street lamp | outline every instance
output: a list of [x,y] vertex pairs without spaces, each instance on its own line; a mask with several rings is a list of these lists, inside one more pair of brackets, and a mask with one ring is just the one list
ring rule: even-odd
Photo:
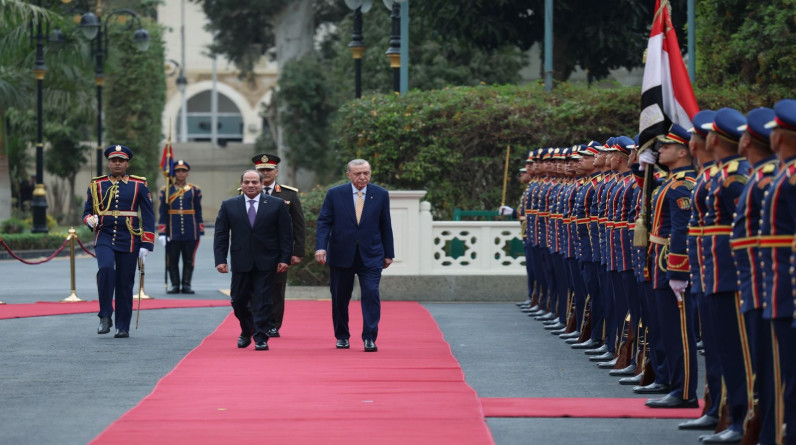
[[384,5],[393,12],[391,13],[392,23],[392,32],[389,43],[389,47],[386,54],[390,61],[390,66],[393,71],[393,88],[396,93],[400,93],[400,78],[401,56],[401,38],[400,27],[401,23],[400,18],[401,8],[401,4],[407,0],[383,0]]
[[141,25],[140,19],[134,11],[127,9],[120,9],[112,11],[105,17],[103,23],[101,1],[98,1],[96,15],[90,11],[83,14],[80,21],[80,28],[84,36],[91,41],[91,47],[92,53],[95,57],[96,65],[95,81],[97,94],[97,142],[96,165],[97,176],[101,176],[104,170],[102,136],[102,90],[104,78],[103,69],[103,62],[108,52],[108,23],[112,17],[126,15],[133,19],[126,29],[130,31],[136,23],[138,28],[133,35],[133,40],[137,49],[144,52],[148,49],[150,40],[149,33]]
[[355,63],[355,98],[361,98],[361,74],[362,58],[364,54],[365,47],[362,32],[362,14],[368,12],[372,5],[373,0],[345,0],[346,5],[354,11],[354,28],[351,41],[348,46],[352,53]]
[[[57,28],[51,35],[49,31],[50,23],[40,17],[31,21],[31,31],[36,30],[35,34],[31,33],[31,39],[36,41],[36,53],[34,65],[34,74],[37,86],[37,128],[36,157],[36,183],[31,204],[33,220],[32,233],[48,233],[46,214],[47,207],[46,192],[43,181],[43,81],[47,70],[44,58],[44,43],[63,43],[63,33]],[[38,0],[37,6],[42,8],[42,1]]]
[[180,124],[180,131],[179,142],[187,142],[188,127],[187,118],[187,98],[186,94],[187,84],[187,80],[185,76],[184,68],[181,64],[178,77],[176,80],[176,86],[181,95]]

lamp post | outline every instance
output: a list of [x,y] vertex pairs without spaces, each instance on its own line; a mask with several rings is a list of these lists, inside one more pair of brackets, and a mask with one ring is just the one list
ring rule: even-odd
[[112,11],[105,17],[103,23],[101,0],[97,3],[97,13],[87,12],[82,15],[80,22],[80,28],[84,36],[91,41],[91,49],[95,59],[96,67],[95,80],[97,96],[97,139],[96,170],[97,176],[101,176],[104,170],[102,136],[102,92],[104,79],[103,68],[104,59],[107,55],[109,46],[108,23],[112,17],[127,15],[133,19],[126,29],[130,31],[136,22],[139,28],[134,32],[133,39],[138,50],[143,52],[148,49],[150,38],[149,33],[141,25],[139,17],[134,11],[127,9],[120,9]]
[[361,98],[361,74],[362,58],[364,54],[365,47],[363,39],[362,28],[362,14],[368,12],[372,5],[372,0],[345,0],[346,5],[354,11],[354,28],[352,36],[352,40],[348,45],[355,62],[355,98]]
[[180,124],[179,142],[187,142],[187,125],[187,100],[186,96],[187,82],[184,71],[184,69],[181,65],[178,77],[176,81],[177,88],[181,95]]
[[390,61],[390,66],[393,71],[393,88],[396,93],[400,93],[400,78],[401,56],[401,34],[400,30],[401,24],[401,4],[406,0],[383,0],[385,7],[391,10],[392,26],[392,31],[389,43],[389,47],[386,54]]
[[[33,219],[32,233],[48,233],[46,214],[47,207],[46,192],[43,181],[43,81],[47,70],[44,58],[44,45],[48,42],[59,43],[64,39],[61,31],[57,29],[50,36],[49,29],[49,22],[40,17],[31,22],[31,39],[36,41],[36,53],[34,65],[34,74],[37,86],[37,138],[35,154],[36,158],[36,180],[31,207]],[[37,6],[42,7],[42,1],[38,0]],[[35,34],[32,33],[35,28]]]

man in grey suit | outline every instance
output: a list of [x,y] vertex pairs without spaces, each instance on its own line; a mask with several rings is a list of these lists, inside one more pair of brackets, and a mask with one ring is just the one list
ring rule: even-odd
[[292,232],[290,216],[284,199],[262,194],[262,175],[254,170],[247,170],[242,174],[240,183],[243,194],[223,201],[219,210],[215,225],[214,250],[216,268],[221,273],[228,273],[230,269],[227,263],[227,253],[230,252],[232,270],[231,289],[231,305],[241,327],[241,333],[237,343],[238,348],[247,348],[254,337],[255,350],[268,350],[269,313],[271,304],[271,287],[275,273],[286,273],[292,253]]

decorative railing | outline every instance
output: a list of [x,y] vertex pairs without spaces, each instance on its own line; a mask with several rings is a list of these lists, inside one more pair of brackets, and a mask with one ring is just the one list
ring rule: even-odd
[[426,191],[390,191],[392,221],[395,240],[396,257],[392,266],[385,271],[385,275],[522,275],[526,274],[524,253],[520,235],[520,223],[515,221],[433,221],[430,202],[419,200],[426,195]]

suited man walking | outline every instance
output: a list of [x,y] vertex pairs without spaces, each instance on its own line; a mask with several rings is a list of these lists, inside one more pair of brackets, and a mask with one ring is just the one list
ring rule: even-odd
[[331,188],[327,193],[317,220],[315,260],[321,264],[328,264],[330,268],[330,285],[334,331],[337,340],[336,349],[349,349],[348,304],[352,296],[354,276],[358,276],[361,289],[361,303],[363,318],[362,336],[365,352],[375,352],[380,314],[379,285],[382,271],[392,263],[394,256],[393,236],[390,215],[389,193],[383,188],[369,183],[371,176],[371,166],[366,160],[356,159],[347,163],[346,176],[352,182]]
[[238,348],[246,348],[254,337],[255,350],[268,350],[269,313],[271,304],[271,288],[274,274],[287,272],[292,250],[292,228],[287,206],[283,199],[262,194],[262,175],[254,170],[246,170],[241,177],[241,186],[243,194],[223,201],[219,210],[215,225],[214,246],[215,266],[220,273],[228,273],[230,269],[227,263],[227,252],[230,251],[232,273],[231,286],[231,305],[241,327],[241,334],[237,342]]

